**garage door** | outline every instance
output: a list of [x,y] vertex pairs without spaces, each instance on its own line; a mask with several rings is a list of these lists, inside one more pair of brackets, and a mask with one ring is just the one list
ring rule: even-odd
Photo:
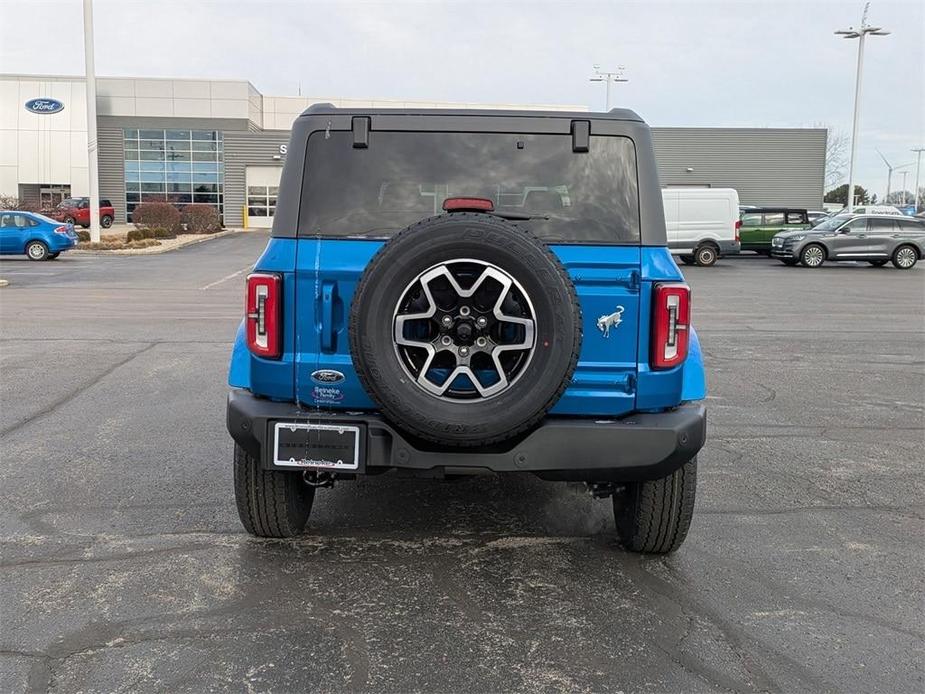
[[282,167],[276,166],[248,166],[246,170],[247,202],[248,214],[248,227],[264,228],[271,227],[275,211],[278,189]]

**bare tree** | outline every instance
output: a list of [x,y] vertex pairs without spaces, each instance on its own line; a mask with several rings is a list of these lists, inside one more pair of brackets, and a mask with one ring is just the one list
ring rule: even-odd
[[848,135],[841,131],[837,131],[824,124],[816,124],[816,127],[826,128],[827,132],[824,183],[827,190],[837,186],[844,180],[847,166],[849,139]]

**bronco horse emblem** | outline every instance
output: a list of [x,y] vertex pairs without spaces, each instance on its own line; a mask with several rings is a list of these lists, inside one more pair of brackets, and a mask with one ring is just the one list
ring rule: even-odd
[[602,332],[604,339],[609,337],[610,328],[617,328],[622,321],[621,317],[624,310],[624,306],[618,306],[612,314],[600,316],[597,321],[597,327]]

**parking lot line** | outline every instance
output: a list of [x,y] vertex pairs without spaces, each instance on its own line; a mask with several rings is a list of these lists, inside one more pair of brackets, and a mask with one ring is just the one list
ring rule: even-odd
[[207,290],[224,282],[234,278],[238,276],[244,272],[251,269],[251,265],[246,267],[232,273],[214,282],[208,284],[200,288],[200,290]]

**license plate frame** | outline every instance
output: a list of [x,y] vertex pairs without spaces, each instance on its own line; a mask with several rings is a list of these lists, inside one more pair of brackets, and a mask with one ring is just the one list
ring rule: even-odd
[[[328,424],[305,422],[278,422],[273,424],[273,457],[271,462],[274,467],[330,470],[337,471],[356,472],[360,469],[362,440],[361,435],[361,427],[357,425],[336,423]],[[283,449],[281,454],[281,442]]]

